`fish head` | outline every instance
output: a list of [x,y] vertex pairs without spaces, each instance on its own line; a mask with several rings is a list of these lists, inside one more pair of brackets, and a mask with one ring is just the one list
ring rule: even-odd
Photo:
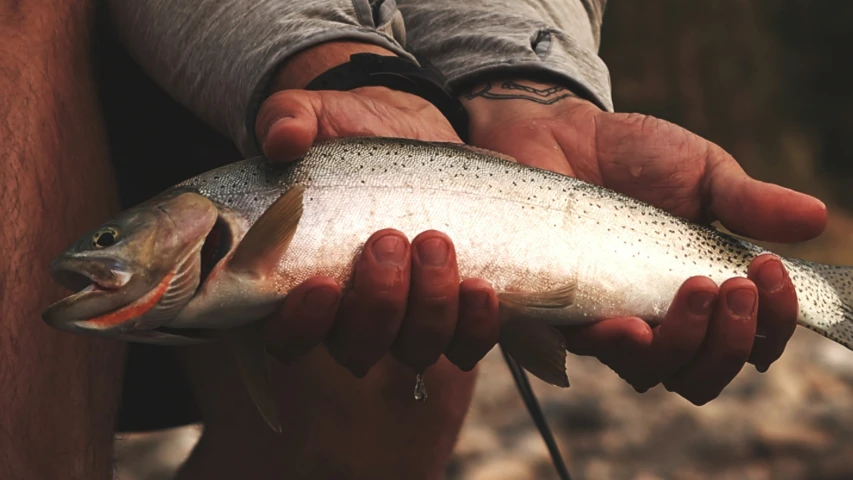
[[200,282],[201,250],[218,217],[216,204],[200,194],[184,191],[159,197],[124,212],[112,220],[85,234],[60,254],[51,264],[51,276],[58,284],[77,292],[49,306],[42,315],[45,322],[58,330],[118,337],[133,340],[137,332],[141,341],[150,341],[156,337],[151,331],[172,319],[193,296]]

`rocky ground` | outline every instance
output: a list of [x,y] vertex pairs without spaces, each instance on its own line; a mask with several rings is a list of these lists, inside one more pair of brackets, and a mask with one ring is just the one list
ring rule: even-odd
[[[853,477],[853,353],[802,329],[796,335],[781,361],[763,376],[752,369],[745,370],[718,400],[699,408],[659,388],[640,396],[594,359],[570,358],[572,388],[564,391],[533,380],[541,402],[575,477],[588,480],[723,479],[766,480],[841,480]],[[450,480],[556,479],[543,443],[531,423],[499,353],[495,351],[485,360],[475,402],[448,470]],[[169,432],[128,437],[118,440],[119,480],[166,480],[190,449],[201,429],[196,426]]]

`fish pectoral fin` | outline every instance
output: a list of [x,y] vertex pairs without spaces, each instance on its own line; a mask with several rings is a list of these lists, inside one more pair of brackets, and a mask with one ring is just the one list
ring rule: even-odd
[[521,318],[511,318],[502,325],[499,340],[501,347],[523,367],[536,377],[552,385],[563,387],[570,387],[566,369],[567,352],[564,337],[557,329],[543,322]]
[[282,429],[268,373],[268,368],[265,347],[257,325],[253,324],[242,328],[227,338],[232,353],[250,397],[263,418],[273,431],[281,433]]
[[240,242],[228,264],[230,270],[238,272],[248,272],[258,276],[264,277],[276,266],[287,250],[294,236],[303,212],[303,203],[304,187],[299,184],[291,188],[280,197],[264,212],[247,232]]
[[553,309],[558,309],[567,308],[573,305],[576,291],[576,283],[571,283],[557,289],[541,292],[502,292],[498,293],[499,301],[509,307],[522,308]]

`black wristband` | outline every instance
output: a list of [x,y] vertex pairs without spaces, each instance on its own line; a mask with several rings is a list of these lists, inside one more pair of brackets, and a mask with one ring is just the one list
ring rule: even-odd
[[406,59],[390,56],[385,56],[368,53],[352,54],[349,62],[331,68],[312,80],[304,89],[309,90],[328,90],[345,91],[368,86],[382,86],[418,96],[433,104],[448,120],[462,141],[468,142],[468,115],[461,102],[444,89],[443,78],[437,72],[422,67]]

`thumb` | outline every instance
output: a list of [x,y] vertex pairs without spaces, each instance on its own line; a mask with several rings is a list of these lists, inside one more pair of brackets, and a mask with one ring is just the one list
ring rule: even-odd
[[315,141],[318,133],[318,113],[320,100],[315,92],[301,91],[281,91],[272,96],[261,106],[256,123],[256,134],[262,146],[263,154],[273,162],[287,162],[295,160],[306,154]]
[[410,94],[381,87],[363,87],[349,92],[325,91],[286,90],[271,95],[260,109],[256,125],[256,134],[260,140],[264,154],[272,161],[284,162],[296,160],[304,155],[315,142],[337,138],[360,136],[375,136],[412,138],[427,141],[458,141],[458,137],[440,111],[424,99]]
[[633,317],[621,317],[601,321],[590,325],[574,327],[561,327],[560,330],[565,338],[567,350],[577,355],[592,356],[603,359],[624,353],[626,350],[633,351],[641,350],[650,346],[654,337],[651,327],[643,320]]
[[759,240],[777,242],[795,242],[807,240],[818,236],[826,226],[827,218],[826,206],[819,199],[777,185],[758,181],[748,176],[731,156],[720,149],[709,153],[708,172],[705,181],[705,197],[710,199],[710,211],[725,227],[735,233]]

